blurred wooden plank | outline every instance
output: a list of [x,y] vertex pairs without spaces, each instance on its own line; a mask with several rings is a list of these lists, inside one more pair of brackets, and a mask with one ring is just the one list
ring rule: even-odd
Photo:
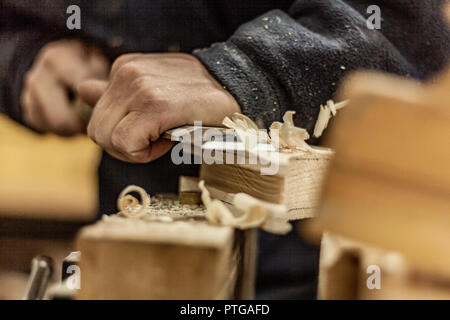
[[354,244],[350,241],[328,233],[324,233],[321,242],[319,270],[318,300],[342,300],[357,299],[357,294],[358,281],[359,259],[358,252],[356,252]]
[[98,147],[83,135],[71,138],[64,138],[53,135],[39,135],[13,122],[4,116],[0,114],[0,217],[12,217],[48,219],[72,221],[88,221],[93,219],[96,213],[98,197],[96,171],[100,154]]
[[[350,104],[340,115],[329,141],[338,153],[334,160],[334,165],[373,175],[377,175],[409,185],[425,188],[429,191],[450,194],[450,172],[447,167],[450,160],[450,150],[448,146],[450,139],[450,84],[446,87],[446,79],[442,76],[441,82],[430,87],[424,86],[412,81],[382,74],[360,73],[350,78],[342,91],[346,97],[352,96]],[[447,96],[437,95],[441,86],[446,88]]]
[[[450,299],[450,282],[435,277],[431,274],[425,274],[420,272],[405,259],[404,255],[397,252],[388,251],[375,247],[344,237],[335,234],[325,233],[322,240],[321,250],[319,280],[319,299],[347,300],[352,299],[373,300],[420,299]],[[375,282],[373,275],[378,277],[378,287],[374,286]],[[377,275],[374,268],[378,268]]]
[[[446,300],[450,299],[450,282],[444,279],[435,277],[431,274],[424,274],[417,271],[404,259],[403,255],[393,252],[389,252],[378,250],[361,250],[360,262],[358,293],[358,299],[367,300],[439,300],[443,299]],[[380,269],[380,289],[370,288],[367,284],[367,280],[371,273],[367,273],[368,266],[378,266]]]
[[334,123],[329,134],[329,145],[337,151],[331,166],[323,192],[318,222],[323,229],[384,248],[401,252],[415,268],[436,277],[450,278],[450,257],[448,249],[450,245],[450,176],[448,168],[450,161],[450,102],[450,70],[429,84],[420,85],[415,82],[386,75],[359,74],[350,79],[343,91],[350,100],[350,105],[340,113],[338,121]]

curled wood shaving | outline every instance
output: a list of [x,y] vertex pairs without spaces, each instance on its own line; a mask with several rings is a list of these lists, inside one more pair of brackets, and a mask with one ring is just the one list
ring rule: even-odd
[[315,126],[313,135],[315,136],[313,137],[319,138],[327,127],[330,119],[331,119],[331,110],[322,105],[320,107],[320,111]]
[[264,130],[259,130],[258,126],[251,119],[244,115],[239,113],[234,113],[230,120],[230,117],[225,117],[222,123],[226,128],[234,129],[236,134],[244,144],[246,150],[249,150],[256,146],[256,144],[261,143],[268,143],[269,137]]
[[234,227],[240,229],[246,229],[259,227],[268,232],[279,234],[285,234],[291,230],[292,226],[285,218],[287,210],[285,206],[265,202],[243,193],[239,193],[234,196],[232,204],[243,214],[237,217],[228,209],[222,201],[216,199],[212,199],[209,192],[205,186],[203,179],[198,185],[202,192],[201,198],[206,208],[206,217],[209,222],[217,224]]
[[283,123],[279,122],[274,122],[270,127],[270,133],[271,143],[277,145],[281,148],[290,149],[298,149],[304,151],[311,151],[311,147],[304,141],[309,139],[309,134],[305,129],[294,126],[293,116],[295,113],[295,111],[287,111],[283,117]]
[[[117,204],[119,208],[119,213],[112,215],[105,215],[101,218],[106,221],[118,221],[129,220],[128,217],[137,218],[132,220],[138,220],[153,222],[153,221],[164,222],[170,222],[180,220],[204,218],[204,206],[191,204],[181,204],[179,200],[176,197],[169,194],[156,194],[150,199],[144,189],[134,186],[129,186],[122,191],[118,198]],[[141,204],[136,198],[129,194],[131,192],[137,192],[140,194],[140,198],[144,199]]]
[[[139,218],[147,214],[151,201],[150,197],[144,189],[140,187],[134,185],[130,185],[123,190],[120,194],[117,201],[117,205],[119,210],[119,214],[123,215],[130,218]],[[128,193],[134,192],[139,193],[142,203],[141,205],[136,198]]]
[[337,110],[338,110],[344,107],[348,104],[348,100],[343,101],[339,103],[335,104],[333,100],[328,100],[326,105],[321,105],[320,107],[320,111],[315,126],[313,135],[315,136],[313,137],[319,138],[327,127],[331,118],[337,114]]
[[202,179],[199,183],[199,187],[202,192],[201,197],[203,204],[205,205],[206,211],[205,215],[207,220],[212,223],[220,225],[233,225],[234,217],[233,215],[224,204],[224,203],[216,199],[212,199],[209,192],[206,188]]

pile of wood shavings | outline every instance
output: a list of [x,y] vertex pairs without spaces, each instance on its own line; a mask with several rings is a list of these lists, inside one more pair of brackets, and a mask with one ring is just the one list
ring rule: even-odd
[[[115,215],[110,216],[106,215],[103,216],[103,220],[109,221],[113,219],[123,220],[123,218],[137,218],[141,220],[152,221],[171,222],[175,220],[182,220],[189,219],[204,218],[205,214],[205,210],[203,206],[197,205],[180,204],[180,203],[175,196],[161,195],[157,195],[151,198],[144,189],[137,186],[129,186],[123,190],[118,199],[118,204],[119,212]],[[129,194],[131,192],[136,192],[141,195],[142,203],[139,202],[136,198]]]
[[204,217],[204,207],[199,205],[180,204],[178,200],[173,198],[161,197],[156,196],[152,198],[152,202],[148,208],[148,215],[153,216],[161,217],[162,216],[169,216],[173,218],[183,218],[200,217]]

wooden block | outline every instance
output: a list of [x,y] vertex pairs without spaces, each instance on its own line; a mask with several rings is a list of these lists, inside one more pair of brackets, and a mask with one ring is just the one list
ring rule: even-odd
[[[438,103],[430,98],[427,90],[415,83],[386,76],[361,75],[351,79],[349,86],[354,83],[358,83],[357,87],[365,85],[368,90],[354,89],[354,96],[346,110],[342,111],[334,129],[330,134],[330,144],[338,153],[335,158],[335,166],[349,168],[353,171],[365,174],[377,175],[411,187],[423,188],[425,192],[437,189],[443,192],[450,192],[450,173],[447,169],[450,157],[450,148],[447,148],[445,142],[450,140],[450,109],[449,96]],[[384,91],[384,85],[392,89]],[[365,81],[369,76],[372,81]],[[383,84],[380,89],[377,83]]]
[[[333,151],[327,148],[317,148],[312,152],[305,152],[299,151],[258,153],[257,158],[258,162],[253,164],[246,160],[245,163],[227,164],[201,164],[200,179],[205,181],[206,185],[211,191],[212,196],[225,202],[229,202],[229,197],[241,192],[267,202],[286,205],[288,212],[286,218],[290,220],[308,218],[313,216],[318,205],[321,188],[329,163],[333,156]],[[263,175],[261,169],[269,166],[260,163],[271,163],[273,168],[277,168],[277,172],[273,174]]]
[[240,260],[239,261],[238,277],[236,283],[235,294],[235,298],[241,300],[252,300],[255,296],[255,286],[257,266],[257,257],[258,233],[258,229],[249,229],[247,230],[236,230],[235,233],[240,235],[237,242],[239,246],[238,248]]
[[360,268],[359,263],[359,256],[357,251],[355,250],[356,246],[350,241],[329,233],[325,233],[322,238],[320,254],[319,275],[318,299],[323,300],[348,300],[357,298],[358,278],[358,272]]
[[[420,273],[413,269],[403,257],[403,256],[397,253],[379,251],[361,250],[358,291],[358,299],[367,300],[433,300],[450,299],[450,284],[448,280],[434,277],[434,275]],[[381,272],[380,285],[380,289],[369,289],[366,283],[369,276],[366,269],[370,266],[379,266]]]
[[198,186],[199,181],[199,177],[194,177],[180,176],[179,181],[179,200],[181,204],[201,204],[201,191]]
[[169,222],[112,217],[108,220],[101,221],[82,230],[78,238],[78,248],[82,253],[81,264],[81,289],[78,299],[228,299],[233,297],[240,258],[238,248],[234,241],[234,232],[232,228],[211,225],[200,219],[180,220]]
[[[369,300],[424,299],[450,299],[450,283],[444,279],[434,277],[433,275],[421,273],[398,252],[388,251],[347,238],[335,234],[325,233],[322,239],[321,248],[318,299],[356,299]],[[378,268],[379,286],[373,286],[374,268]]]
[[446,144],[450,139],[450,106],[448,102],[450,97],[450,71],[440,77],[433,84],[421,85],[411,81],[385,75],[362,74],[353,76],[344,88],[345,98],[350,97],[350,105],[343,110],[329,132],[329,144],[336,152],[324,187],[318,220],[323,229],[404,254],[410,263],[425,273],[450,278],[450,257],[447,249],[450,244],[450,177],[448,167],[450,160],[450,149]]

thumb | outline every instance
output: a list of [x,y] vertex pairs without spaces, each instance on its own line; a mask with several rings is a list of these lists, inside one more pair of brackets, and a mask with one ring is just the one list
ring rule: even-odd
[[82,81],[77,87],[77,91],[82,100],[89,104],[91,106],[95,106],[95,105],[106,90],[108,85],[108,81],[100,80],[95,80],[91,79],[91,80]]

